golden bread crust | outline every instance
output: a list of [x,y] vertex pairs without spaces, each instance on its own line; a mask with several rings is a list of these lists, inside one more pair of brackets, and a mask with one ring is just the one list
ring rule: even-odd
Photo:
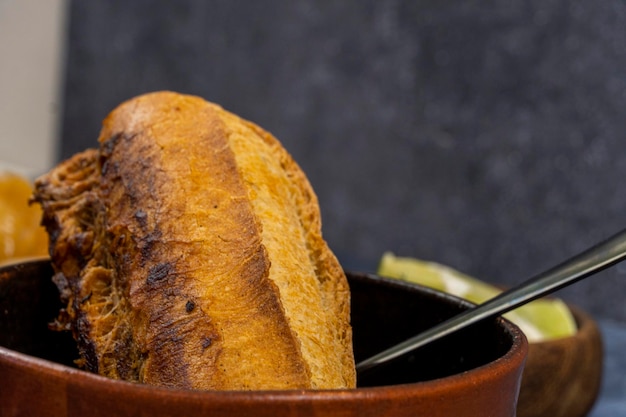
[[255,125],[197,97],[161,92],[141,96],[120,105],[104,120],[99,151],[91,150],[75,156],[38,180],[34,199],[44,207],[44,222],[51,236],[51,253],[57,274],[55,279],[67,300],[66,322],[71,324],[86,367],[109,377],[166,386],[196,389],[251,389],[344,388],[356,385],[349,319],[349,291],[343,271],[322,238],[318,201],[302,171],[274,137]]

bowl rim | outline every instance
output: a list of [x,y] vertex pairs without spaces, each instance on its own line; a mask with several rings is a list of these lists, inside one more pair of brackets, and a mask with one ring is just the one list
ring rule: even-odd
[[[131,395],[169,397],[226,404],[243,400],[249,403],[260,403],[288,401],[352,401],[356,399],[371,401],[381,397],[389,399],[406,397],[418,392],[422,395],[438,395],[451,389],[467,386],[470,380],[494,381],[518,367],[521,374],[528,352],[528,342],[522,331],[513,323],[502,317],[496,317],[497,322],[511,337],[512,342],[507,352],[491,362],[460,373],[425,381],[379,386],[333,389],[261,390],[204,391],[155,386],[113,379],[0,346],[0,363],[45,375],[73,385],[85,387],[96,386],[105,390],[119,392],[124,391]],[[346,271],[346,275],[367,280],[379,280],[383,284],[415,291],[426,292],[437,297],[448,300],[466,307],[472,307],[472,303],[449,294],[417,284],[383,277],[367,273]],[[0,274],[8,269],[24,267],[25,264],[49,262],[49,260],[34,260],[0,267]]]

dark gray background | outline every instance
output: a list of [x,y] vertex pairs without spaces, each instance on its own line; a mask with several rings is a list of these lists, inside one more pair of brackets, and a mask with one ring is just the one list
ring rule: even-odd
[[[503,0],[494,1],[448,0],[381,0],[147,1],[71,1],[60,159],[95,144],[103,117],[118,103],[142,92],[165,89],[197,94],[255,122],[275,134],[305,170],[321,201],[325,236],[346,268],[373,269],[384,251],[438,261],[488,281],[512,285],[626,226],[626,153],[626,5],[623,1]],[[626,320],[626,267],[617,267],[561,292],[560,296],[599,315]]]

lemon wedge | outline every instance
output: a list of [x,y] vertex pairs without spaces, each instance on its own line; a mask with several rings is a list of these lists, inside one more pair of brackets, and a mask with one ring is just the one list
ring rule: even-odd
[[[498,294],[502,291],[496,287],[462,273],[450,267],[433,262],[425,261],[409,257],[397,257],[392,253],[388,252],[383,254],[378,267],[378,275],[386,277],[400,279],[419,284],[457,296],[477,304],[482,303]],[[520,327],[527,337],[530,343],[534,343],[571,336],[576,333],[577,327],[574,317],[564,301],[553,298],[542,298],[529,303],[504,315],[508,319]]]

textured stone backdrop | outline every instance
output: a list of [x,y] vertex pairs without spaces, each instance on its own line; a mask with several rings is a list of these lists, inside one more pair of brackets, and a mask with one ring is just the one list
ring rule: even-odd
[[[274,133],[306,171],[321,200],[325,236],[347,268],[373,269],[384,250],[442,262],[486,280],[506,284],[518,282],[626,226],[626,141],[626,3],[619,1],[586,2],[562,0],[383,0],[146,1],[99,0],[71,2],[61,158],[95,144],[102,118],[121,101],[146,91],[168,89],[200,95],[257,123]],[[626,320],[626,266],[619,266],[561,292],[561,296],[597,314]]]

